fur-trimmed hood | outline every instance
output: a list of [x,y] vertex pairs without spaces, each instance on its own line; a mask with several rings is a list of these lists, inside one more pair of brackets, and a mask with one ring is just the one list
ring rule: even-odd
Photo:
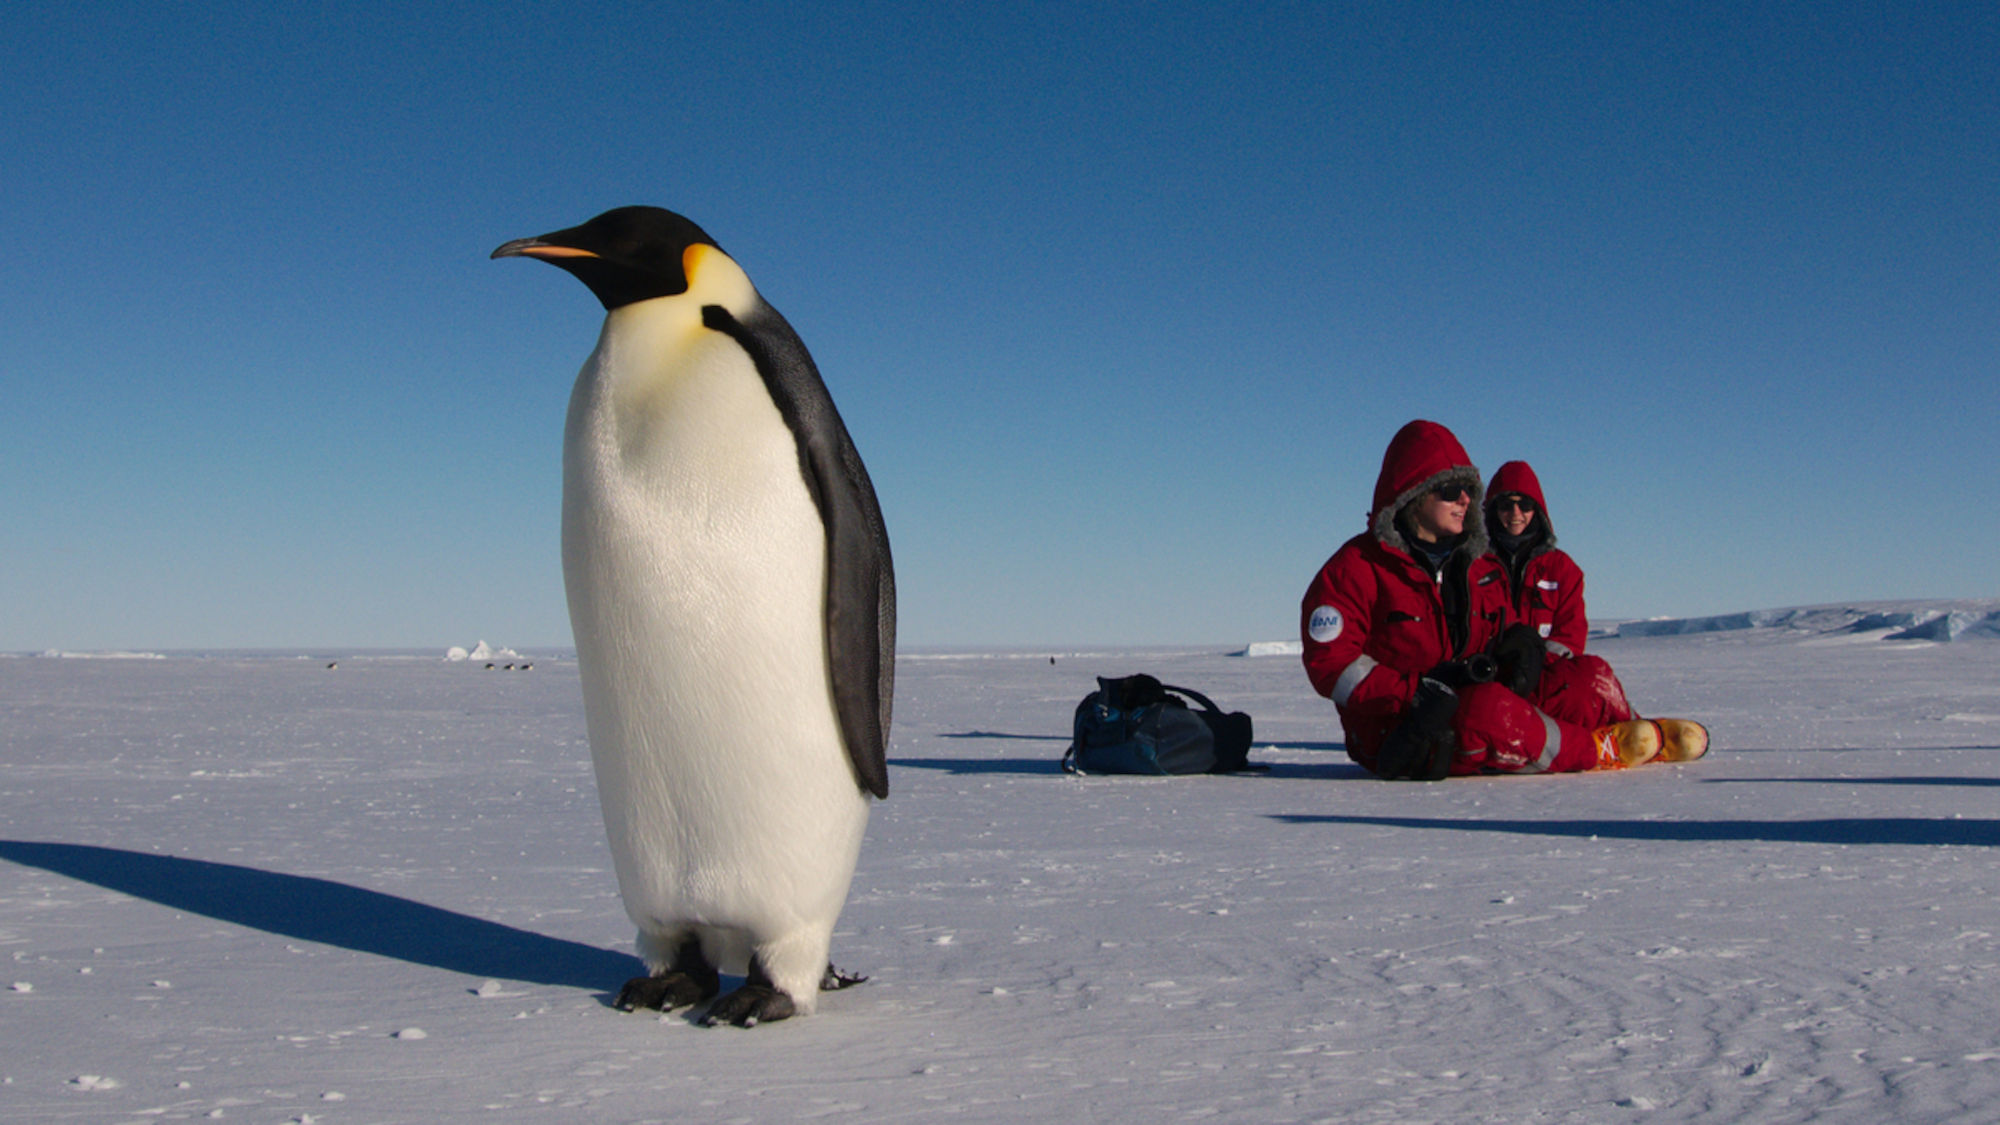
[[1370,531],[1381,544],[1406,555],[1415,556],[1396,521],[1398,511],[1430,489],[1445,484],[1463,484],[1470,493],[1471,501],[1466,518],[1464,547],[1472,559],[1485,554],[1488,547],[1481,478],[1458,439],[1444,425],[1420,419],[1409,422],[1397,432],[1386,451],[1376,485],[1369,520]]
[[1537,475],[1527,462],[1517,460],[1504,463],[1495,473],[1486,491],[1486,497],[1482,504],[1482,514],[1489,527],[1499,527],[1492,505],[1495,499],[1509,493],[1517,493],[1533,501],[1538,510],[1535,523],[1531,524],[1530,533],[1538,526],[1543,534],[1530,550],[1529,558],[1555,548],[1557,541],[1547,503]]

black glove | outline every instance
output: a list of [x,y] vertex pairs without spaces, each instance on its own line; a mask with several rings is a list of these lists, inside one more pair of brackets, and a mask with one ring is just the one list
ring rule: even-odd
[[1459,703],[1457,693],[1445,682],[1428,675],[1420,679],[1410,711],[1385,740],[1377,756],[1376,773],[1386,780],[1442,780],[1448,773],[1458,743],[1451,724]]
[[1496,680],[1522,698],[1532,695],[1538,685],[1546,655],[1546,641],[1532,626],[1517,623],[1505,630],[1493,646],[1493,656],[1498,669]]

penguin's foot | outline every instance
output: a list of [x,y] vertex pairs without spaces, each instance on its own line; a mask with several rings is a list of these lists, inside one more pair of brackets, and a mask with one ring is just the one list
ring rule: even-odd
[[795,1005],[790,995],[769,984],[752,982],[714,1001],[699,1021],[704,1027],[727,1023],[746,1028],[754,1027],[761,1022],[771,1022],[791,1017],[795,1012]]
[[716,995],[720,986],[712,972],[705,979],[677,970],[670,970],[657,976],[632,978],[625,983],[614,1002],[616,1008],[623,1011],[633,1011],[643,1008],[665,1012],[699,1003]]
[[848,973],[839,970],[830,962],[819,986],[820,991],[836,991],[866,982],[869,978],[865,975]]
[[825,977],[820,977],[820,992],[825,993],[837,993],[842,989],[851,989],[856,985],[863,985],[868,982],[868,977],[863,977],[858,973],[843,973],[838,969],[834,969],[834,963],[827,961]]

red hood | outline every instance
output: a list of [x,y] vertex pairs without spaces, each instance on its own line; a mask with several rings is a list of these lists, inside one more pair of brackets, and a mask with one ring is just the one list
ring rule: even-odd
[[1554,545],[1552,520],[1538,477],[1528,463],[1517,460],[1505,463],[1496,471],[1486,491],[1488,510],[1485,514],[1491,524],[1490,505],[1493,499],[1508,493],[1518,493],[1533,501],[1539,510],[1541,526],[1547,530],[1546,545]]
[[1467,516],[1466,533],[1474,556],[1484,553],[1486,540],[1481,502],[1481,476],[1455,435],[1441,424],[1419,419],[1408,423],[1397,432],[1386,451],[1375,488],[1369,526],[1377,538],[1387,545],[1404,550],[1402,535],[1393,522],[1396,511],[1426,490],[1444,483],[1461,483],[1471,491],[1473,502]]

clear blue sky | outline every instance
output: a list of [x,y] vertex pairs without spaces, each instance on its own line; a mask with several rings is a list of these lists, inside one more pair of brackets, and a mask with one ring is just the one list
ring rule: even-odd
[[0,231],[0,649],[567,645],[557,540],[562,412],[601,315],[585,288],[545,265],[486,259],[493,246],[633,202],[669,206],[704,224],[807,340],[877,482],[898,560],[904,645],[1237,642],[1295,636],[1298,595],[1326,554],[1359,529],[1383,448],[1398,425],[1420,415],[1452,426],[1483,470],[1523,457],[1539,469],[1563,543],[1588,571],[1593,616],[1680,615],[1842,600],[1995,595],[2000,576],[2000,6],[1940,4],[355,4],[33,4],[12,8],[0,44]]

